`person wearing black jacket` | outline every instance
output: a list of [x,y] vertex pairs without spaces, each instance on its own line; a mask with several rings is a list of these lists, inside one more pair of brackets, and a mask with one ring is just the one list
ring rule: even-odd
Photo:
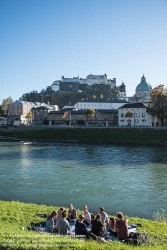
[[84,217],[81,213],[79,216],[79,220],[77,222],[76,220],[75,229],[75,235],[87,235],[86,225],[83,223],[84,219]]

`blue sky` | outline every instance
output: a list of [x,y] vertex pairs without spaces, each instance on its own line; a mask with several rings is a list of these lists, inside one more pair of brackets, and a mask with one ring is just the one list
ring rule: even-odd
[[128,96],[132,96],[135,92],[136,87],[144,73],[148,82],[154,87],[160,84],[167,86],[167,0],[0,0],[0,7],[0,104],[2,99],[10,96],[15,100],[22,96],[22,94],[35,90],[40,91],[53,83],[53,81],[61,79],[61,76],[70,77],[79,76],[84,79],[88,74],[107,74],[108,78],[117,78],[117,85],[121,84],[123,79],[126,86]]

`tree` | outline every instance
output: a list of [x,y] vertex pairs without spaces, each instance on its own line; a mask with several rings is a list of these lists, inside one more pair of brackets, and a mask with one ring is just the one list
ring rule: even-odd
[[130,119],[133,115],[133,114],[132,110],[128,110],[126,114],[125,113],[125,117],[130,117]]
[[88,118],[86,119],[91,118],[95,116],[95,110],[91,108],[88,108],[85,113],[85,116]]
[[62,114],[62,118],[64,118],[64,119],[68,117],[69,113],[68,111],[65,111],[63,115]]
[[162,126],[164,126],[164,120],[167,116],[167,88],[164,87],[164,85],[160,85],[156,87],[152,90],[152,91],[150,95],[151,96],[151,100],[153,105],[153,109],[155,110],[157,116],[161,121]]
[[7,113],[8,105],[9,104],[13,102],[13,100],[10,96],[6,99],[3,99],[2,101],[2,105],[1,105],[4,112],[5,113]]
[[27,118],[28,121],[31,122],[33,117],[33,116],[32,112],[31,112],[27,113],[27,114],[25,118]]
[[4,114],[4,110],[2,109],[2,105],[0,105],[0,115],[3,115]]

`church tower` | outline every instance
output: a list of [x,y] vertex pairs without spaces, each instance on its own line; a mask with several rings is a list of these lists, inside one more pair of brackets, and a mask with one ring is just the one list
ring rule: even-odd
[[119,88],[120,91],[119,96],[119,100],[123,100],[127,101],[128,99],[126,95],[126,87],[123,81],[122,82],[122,83]]

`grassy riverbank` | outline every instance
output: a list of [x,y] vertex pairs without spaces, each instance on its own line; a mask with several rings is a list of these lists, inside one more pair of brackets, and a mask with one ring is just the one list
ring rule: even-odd
[[72,141],[86,143],[101,143],[112,144],[116,143],[121,144],[130,144],[163,145],[167,145],[167,129],[157,128],[99,128],[78,128],[72,127],[74,128],[56,128],[54,129],[48,128],[40,130],[41,129],[36,129],[24,130],[26,129],[18,130],[19,129],[13,130],[5,130],[0,132],[0,136],[9,137],[14,137],[19,139],[32,140],[38,140],[61,141]]
[[30,222],[40,222],[43,220],[37,216],[37,213],[49,213],[58,208],[53,207],[49,207],[44,205],[26,204],[18,202],[8,202],[0,201],[0,249],[83,249],[87,250],[96,249],[113,249],[117,250],[142,249],[140,250],[149,249],[155,249],[159,250],[163,249],[167,249],[167,223],[157,222],[139,218],[128,218],[130,223],[139,223],[143,225],[139,230],[143,230],[148,233],[150,242],[149,245],[134,246],[126,245],[122,243],[115,242],[105,243],[99,243],[95,241],[91,240],[86,241],[82,241],[78,239],[71,238],[71,236],[63,237],[41,233],[39,233],[32,231],[28,231],[27,228],[30,224]]

